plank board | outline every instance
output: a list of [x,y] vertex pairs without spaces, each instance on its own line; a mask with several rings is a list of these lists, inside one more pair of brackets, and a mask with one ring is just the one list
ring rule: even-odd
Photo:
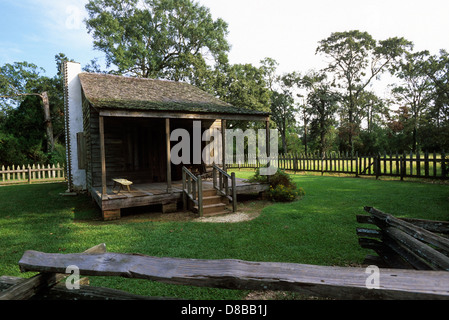
[[150,280],[173,284],[248,290],[284,290],[295,291],[306,294],[330,297],[340,299],[449,299],[449,273],[442,271],[425,271],[386,269],[380,269],[380,289],[368,289],[366,286],[368,275],[365,268],[352,268],[320,266],[288,263],[266,262],[251,262],[239,260],[203,260],[155,257],[131,254],[107,253],[97,255],[44,253],[35,251],[26,251],[18,264],[22,271],[56,272],[63,272],[68,265],[75,265],[79,267],[81,275],[89,276],[117,276]]
[[[53,273],[38,274],[15,285],[0,293],[0,300],[25,300],[30,298],[36,293],[40,291],[41,289],[53,286],[65,276],[66,269],[57,274]],[[106,246],[104,243],[95,246],[83,252],[88,255],[91,254],[102,254],[106,252]]]

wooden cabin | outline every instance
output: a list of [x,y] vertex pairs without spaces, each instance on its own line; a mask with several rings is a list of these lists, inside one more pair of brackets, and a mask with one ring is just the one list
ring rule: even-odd
[[[170,141],[170,133],[174,130],[180,128],[187,130],[193,139],[193,128],[199,124],[202,132],[211,128],[219,128],[223,134],[223,142],[227,120],[250,120],[266,122],[268,128],[269,114],[235,107],[187,83],[82,72],[78,64],[67,62],[65,68],[67,163],[68,191],[86,190],[98,204],[106,220],[120,218],[120,209],[157,204],[161,204],[163,212],[174,211],[179,203],[184,203],[184,209],[190,209],[201,214],[223,213],[224,205],[231,201],[235,210],[236,197],[238,193],[261,192],[267,185],[249,184],[226,173],[226,166],[207,166],[203,163],[196,164],[192,161],[175,165],[170,158],[171,146],[177,142]],[[195,155],[192,141],[190,154],[192,159]],[[201,151],[206,142],[202,141]]]

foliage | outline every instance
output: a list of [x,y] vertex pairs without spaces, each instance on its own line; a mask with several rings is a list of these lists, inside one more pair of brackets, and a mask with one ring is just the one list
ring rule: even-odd
[[0,96],[7,97],[0,100],[2,104],[3,115],[0,119],[0,164],[5,165],[33,163],[65,163],[60,155],[61,151],[54,150],[52,155],[47,148],[47,139],[41,98],[35,95],[47,91],[50,105],[50,113],[53,130],[53,134],[56,145],[64,146],[64,111],[61,65],[68,58],[60,52],[55,58],[58,74],[52,78],[40,74],[45,71],[32,63],[24,62],[18,62],[0,67]]
[[271,118],[279,132],[282,144],[282,152],[286,153],[287,152],[292,151],[287,148],[287,137],[289,129],[295,122],[295,115],[297,111],[297,107],[295,103],[294,92],[295,87],[297,87],[299,75],[294,72],[281,75],[276,74],[278,62],[271,58],[266,58],[261,61],[267,85],[270,91],[271,98],[270,103]]
[[325,82],[326,75],[312,72],[302,78],[302,83],[309,91],[307,98],[307,105],[304,106],[305,110],[310,116],[311,137],[317,140],[318,149],[320,154],[329,150],[331,141],[326,140],[330,127],[336,124],[334,117],[334,115],[338,108],[338,104],[340,101],[340,95],[332,91],[329,84]]
[[86,20],[87,29],[94,39],[94,48],[105,53],[107,66],[116,66],[118,74],[130,74],[141,77],[150,78],[162,78],[176,80],[189,79],[190,70],[203,63],[205,54],[216,63],[223,63],[227,61],[227,53],[230,47],[225,37],[228,33],[227,24],[221,19],[213,19],[209,9],[191,0],[146,0],[142,1],[134,0],[91,0],[85,5],[90,18]]
[[[265,196],[272,201],[279,202],[288,202],[296,200],[297,198],[305,195],[305,192],[303,188],[297,186],[290,176],[281,169],[277,169],[277,172],[273,175],[269,176],[270,187]],[[267,176],[262,176],[257,168],[254,176],[249,179],[249,181],[256,182],[267,182]]]
[[449,176],[449,155],[447,156],[445,156],[443,164],[443,176]]
[[380,41],[375,40],[369,33],[355,30],[344,32],[337,32],[333,33],[326,39],[320,41],[316,52],[325,54],[327,58],[331,59],[326,71],[331,73],[334,77],[334,82],[337,88],[341,89],[343,100],[341,111],[342,122],[346,128],[347,135],[347,148],[353,149],[353,137],[357,135],[361,123],[362,107],[359,101],[365,89],[373,80],[379,76],[389,68],[395,60],[402,56],[407,50],[411,48],[412,44],[403,38],[390,38],[386,40]]

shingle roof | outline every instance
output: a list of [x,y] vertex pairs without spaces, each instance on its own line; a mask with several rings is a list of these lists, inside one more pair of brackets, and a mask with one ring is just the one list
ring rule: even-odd
[[95,108],[100,109],[152,111],[174,111],[196,113],[212,113],[262,115],[268,115],[268,113],[235,107],[219,99],[196,87],[186,83],[170,81],[128,77],[105,74],[89,73],[81,73],[79,76],[82,88],[87,99]]

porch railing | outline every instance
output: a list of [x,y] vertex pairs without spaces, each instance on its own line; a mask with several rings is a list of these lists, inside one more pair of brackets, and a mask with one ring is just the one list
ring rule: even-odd
[[183,204],[184,210],[190,209],[192,208],[188,208],[189,202],[188,200],[190,199],[192,203],[198,207],[198,212],[201,218],[203,215],[203,199],[202,182],[201,175],[195,176],[190,170],[183,166],[182,171],[182,177],[183,199]]
[[[234,171],[230,175],[225,171],[220,168],[214,164],[213,167],[213,187],[217,190],[219,194],[228,198],[232,203],[233,213],[237,210],[236,182]],[[231,187],[229,187],[229,181],[231,181]]]

